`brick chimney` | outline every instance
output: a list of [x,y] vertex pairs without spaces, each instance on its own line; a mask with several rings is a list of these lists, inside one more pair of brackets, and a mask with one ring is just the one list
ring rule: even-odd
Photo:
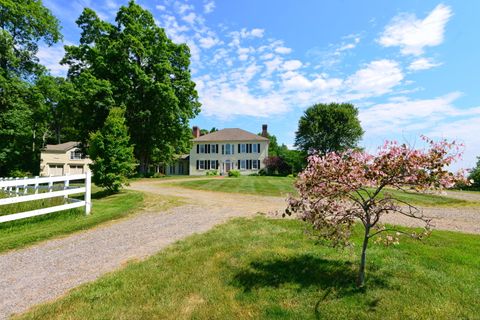
[[193,137],[196,138],[200,137],[200,128],[197,126],[193,126],[192,131]]
[[263,124],[262,127],[262,136],[268,138],[268,135],[267,126],[268,128],[267,124]]

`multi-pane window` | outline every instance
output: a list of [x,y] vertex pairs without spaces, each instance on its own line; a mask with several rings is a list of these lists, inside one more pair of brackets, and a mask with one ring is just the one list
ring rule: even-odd
[[252,168],[253,170],[257,170],[258,168],[258,160],[253,160],[252,163]]
[[216,147],[218,146],[215,144],[211,144],[210,147],[210,153],[217,153]]
[[83,155],[81,151],[77,149],[78,150],[74,150],[70,152],[70,159],[73,160],[81,160],[83,157]]
[[217,169],[216,164],[216,160],[211,160],[210,163],[210,168],[214,170]]
[[205,161],[203,160],[199,160],[199,170],[205,170]]
[[246,170],[246,160],[240,160],[240,170]]
[[252,153],[256,153],[260,152],[258,150],[258,144],[252,144]]
[[234,153],[234,145],[232,144],[226,144],[225,147],[225,154],[229,155]]
[[246,144],[241,144],[240,147],[240,152],[242,153],[246,153]]
[[204,144],[200,144],[199,147],[199,153],[207,153],[205,151],[205,147],[206,147]]

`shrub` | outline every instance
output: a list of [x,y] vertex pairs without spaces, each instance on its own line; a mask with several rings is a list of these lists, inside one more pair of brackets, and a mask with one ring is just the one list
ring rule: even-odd
[[228,176],[231,177],[240,177],[240,171],[238,170],[231,170],[228,172]]
[[160,172],[158,172],[154,173],[151,177],[152,178],[161,178],[165,177],[165,174]]
[[209,176],[216,176],[218,175],[218,171],[216,170],[210,170],[206,172],[206,175]]
[[20,178],[26,177],[30,177],[33,175],[30,172],[21,170],[19,169],[14,169],[9,172],[9,177],[22,177]]

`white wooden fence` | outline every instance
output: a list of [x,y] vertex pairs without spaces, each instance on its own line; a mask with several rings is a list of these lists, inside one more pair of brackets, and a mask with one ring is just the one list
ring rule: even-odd
[[[65,204],[34,210],[0,216],[0,223],[31,217],[74,208],[84,207],[86,215],[90,214],[91,208],[91,172],[84,173],[86,174],[81,174],[62,176],[41,177],[29,178],[0,178],[0,194],[8,196],[0,199],[0,213],[1,211],[1,206],[5,205],[58,197],[64,196]],[[70,181],[85,180],[84,186],[70,186]],[[67,197],[70,195],[84,193],[84,200],[80,200]],[[60,187],[53,184],[60,183]]]

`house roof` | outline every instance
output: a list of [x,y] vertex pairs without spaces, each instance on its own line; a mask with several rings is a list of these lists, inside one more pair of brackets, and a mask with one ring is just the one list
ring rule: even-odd
[[69,141],[61,144],[47,144],[44,149],[43,151],[52,152],[67,152],[67,151],[79,146],[80,144],[80,142],[73,141]]
[[253,141],[251,140],[258,141],[269,141],[269,139],[238,128],[228,128],[206,134],[192,140],[195,142],[219,141]]

